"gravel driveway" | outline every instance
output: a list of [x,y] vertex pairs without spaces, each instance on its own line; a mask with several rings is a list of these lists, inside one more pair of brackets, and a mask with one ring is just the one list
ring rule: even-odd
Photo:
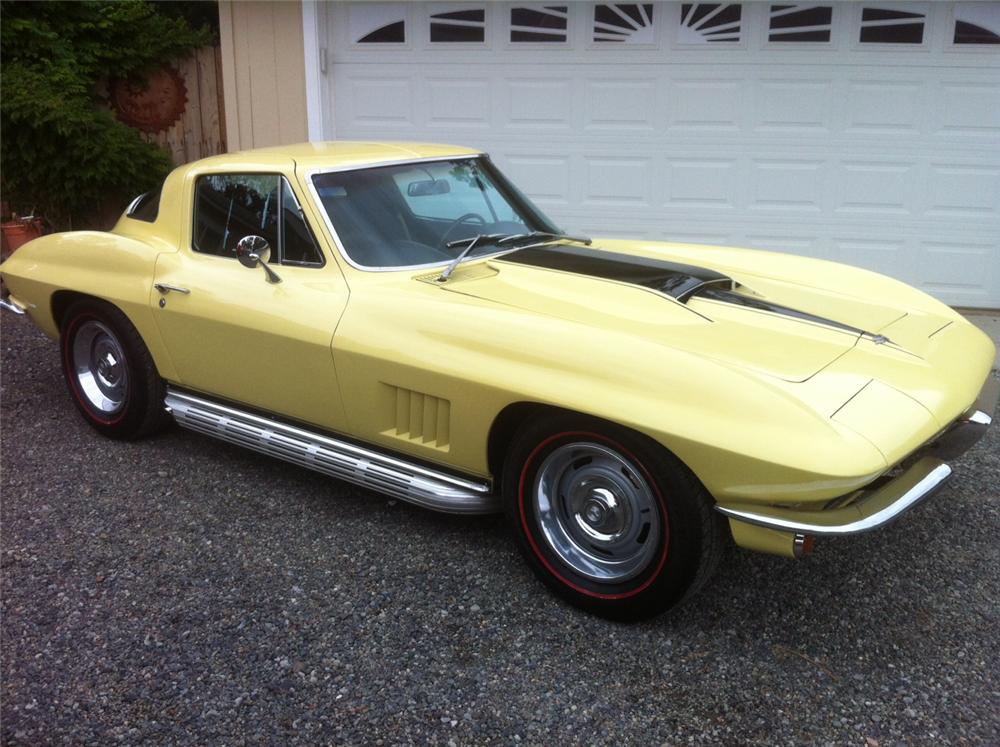
[[2,330],[2,714],[3,744],[531,744],[999,744],[1000,738],[1000,428],[957,464],[956,477],[942,492],[885,532],[819,544],[814,557],[800,563],[732,549],[713,582],[692,603],[670,617],[631,627],[609,623],[566,607],[546,592],[523,565],[499,518],[471,519],[438,515],[177,429],[143,443],[116,443],[93,434],[73,408],[60,375],[57,348],[26,321],[5,314]]

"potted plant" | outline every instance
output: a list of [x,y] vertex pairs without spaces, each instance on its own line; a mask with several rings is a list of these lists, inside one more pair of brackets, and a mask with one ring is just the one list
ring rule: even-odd
[[5,259],[22,245],[33,239],[45,234],[46,223],[44,219],[34,214],[34,209],[29,210],[27,215],[8,210],[5,203],[2,211],[3,219],[0,223],[0,259]]

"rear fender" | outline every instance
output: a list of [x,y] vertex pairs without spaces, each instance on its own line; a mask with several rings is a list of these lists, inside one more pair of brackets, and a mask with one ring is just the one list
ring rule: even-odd
[[54,303],[56,295],[68,292],[96,298],[112,304],[125,313],[142,337],[161,375],[167,380],[176,380],[176,373],[154,323],[151,302],[153,270],[158,253],[175,249],[110,233],[85,231],[49,234],[24,245],[0,266],[0,273],[14,298],[23,304],[32,321],[51,339],[58,339],[61,321],[55,313],[62,304]]

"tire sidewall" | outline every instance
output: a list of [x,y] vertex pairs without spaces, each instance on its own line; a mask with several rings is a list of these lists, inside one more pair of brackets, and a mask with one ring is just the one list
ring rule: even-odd
[[[697,495],[683,466],[659,445],[643,436],[611,423],[592,418],[566,416],[531,424],[516,437],[505,466],[502,485],[505,509],[521,550],[532,569],[547,586],[571,604],[612,619],[627,620],[643,619],[663,612],[682,598],[696,575],[701,551]],[[604,584],[583,576],[566,564],[548,544],[536,520],[534,490],[538,471],[546,456],[560,446],[588,441],[613,449],[635,466],[650,487],[660,512],[660,534],[656,551],[646,568],[632,579],[612,584]]]
[[[128,438],[137,430],[143,419],[146,406],[142,384],[144,373],[138,366],[139,353],[123,330],[121,321],[97,303],[82,302],[69,309],[60,337],[61,359],[64,376],[75,406],[93,428],[104,435],[114,438]],[[76,335],[82,325],[88,321],[100,322],[113,334],[124,355],[124,362],[128,376],[128,385],[123,406],[119,412],[109,417],[103,415],[89,403],[80,387],[73,362],[73,346]]]

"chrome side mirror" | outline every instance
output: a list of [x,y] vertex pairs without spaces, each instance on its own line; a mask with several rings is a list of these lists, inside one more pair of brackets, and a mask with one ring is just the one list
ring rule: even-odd
[[248,235],[239,240],[236,246],[236,257],[243,266],[250,268],[261,266],[265,273],[269,282],[274,283],[281,283],[281,278],[271,269],[267,263],[270,256],[270,247],[266,239],[258,235]]

